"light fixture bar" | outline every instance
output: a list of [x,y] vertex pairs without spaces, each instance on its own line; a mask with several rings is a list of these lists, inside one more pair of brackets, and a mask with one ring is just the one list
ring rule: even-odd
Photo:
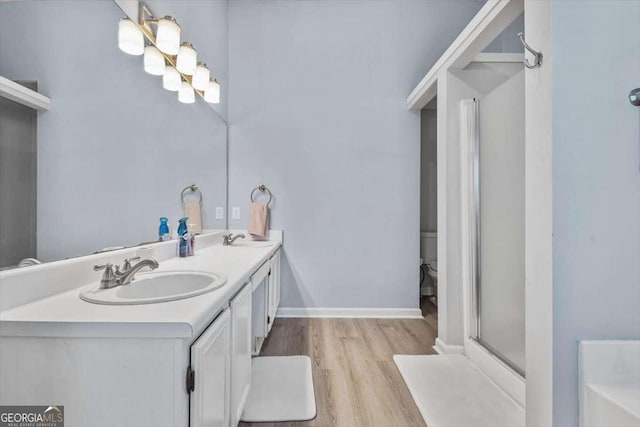
[[[150,25],[157,22],[158,20],[145,2],[139,2],[138,15],[138,25],[148,42],[157,48],[156,40],[154,32]],[[158,49],[167,61],[167,63],[177,69],[177,56],[167,54]],[[181,78],[193,87],[192,80],[192,76],[179,72]],[[194,88],[194,91],[203,99],[205,99],[204,95],[204,91],[198,90]]]

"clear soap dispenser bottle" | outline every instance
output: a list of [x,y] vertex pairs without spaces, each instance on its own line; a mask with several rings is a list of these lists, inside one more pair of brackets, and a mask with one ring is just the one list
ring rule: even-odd
[[189,240],[187,222],[188,218],[184,217],[179,220],[179,224],[177,232],[179,241],[178,245],[179,257],[185,257],[189,255]]
[[195,240],[196,232],[195,234],[196,224],[191,223],[187,225],[189,230],[188,237],[188,256],[194,256],[195,254]]

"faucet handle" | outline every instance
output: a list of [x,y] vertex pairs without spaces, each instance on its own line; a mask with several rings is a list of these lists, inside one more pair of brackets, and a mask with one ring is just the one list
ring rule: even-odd
[[131,261],[136,261],[140,260],[140,257],[138,256],[135,257],[127,258],[124,260],[123,269],[125,272],[131,268]]
[[114,264],[108,263],[107,264],[101,265],[94,265],[93,269],[94,271],[107,270],[107,271],[112,269],[113,265]]
[[100,284],[100,289],[107,289],[118,285],[118,279],[113,269],[113,264],[109,263],[103,265],[96,265],[93,267],[94,271],[105,270],[101,279]]

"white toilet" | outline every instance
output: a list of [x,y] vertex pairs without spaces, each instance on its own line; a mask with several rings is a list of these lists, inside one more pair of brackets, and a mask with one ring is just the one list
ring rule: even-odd
[[438,269],[437,260],[437,232],[420,232],[420,255],[423,263],[426,267],[421,267],[427,270],[427,276],[421,285],[420,292],[421,296],[437,296],[437,273]]
[[437,260],[433,260],[427,265],[428,267],[428,276],[430,277],[434,287],[437,293],[437,285],[438,271]]

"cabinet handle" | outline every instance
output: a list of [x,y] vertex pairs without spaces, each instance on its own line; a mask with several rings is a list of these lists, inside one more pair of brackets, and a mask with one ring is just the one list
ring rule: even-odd
[[186,379],[186,384],[187,392],[189,393],[194,391],[195,387],[195,371],[193,371],[190,365],[187,370]]

